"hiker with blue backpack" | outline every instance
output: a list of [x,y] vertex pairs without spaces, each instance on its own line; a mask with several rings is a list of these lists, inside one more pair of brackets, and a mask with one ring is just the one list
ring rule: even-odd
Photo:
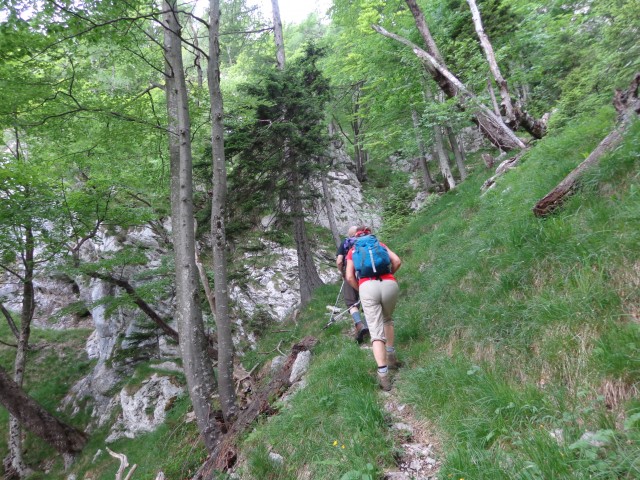
[[354,337],[359,344],[363,342],[365,338],[369,335],[369,330],[365,319],[361,318],[359,305],[360,301],[358,293],[350,284],[344,281],[346,268],[346,255],[352,247],[356,240],[355,236],[358,229],[357,226],[351,226],[348,231],[346,237],[341,241],[336,254],[336,265],[343,278],[343,294],[346,305],[353,319],[355,330]]
[[397,369],[399,365],[394,348],[394,328],[392,316],[399,294],[399,287],[393,274],[401,267],[401,259],[383,243],[379,242],[377,238],[372,234],[369,228],[362,226],[356,233],[356,240],[353,246],[346,256],[346,280],[359,294],[364,313],[367,319],[372,343],[374,357],[378,367],[377,371],[380,387],[386,391],[391,390],[391,380],[388,369]]

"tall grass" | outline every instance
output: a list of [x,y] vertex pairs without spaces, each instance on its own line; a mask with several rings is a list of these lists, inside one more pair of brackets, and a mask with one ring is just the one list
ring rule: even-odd
[[[614,121],[612,109],[605,109],[539,141],[523,159],[521,166],[499,179],[496,188],[481,196],[480,187],[489,174],[477,163],[470,178],[453,191],[432,200],[419,213],[407,215],[398,196],[386,206],[394,224],[383,231],[383,240],[404,259],[398,276],[402,291],[395,318],[397,350],[405,364],[394,387],[401,400],[412,405],[417,415],[428,420],[443,447],[441,479],[640,479],[640,196],[640,124],[633,125],[624,144],[584,177],[580,190],[557,213],[543,220],[533,217],[531,207],[581,161],[607,133]],[[306,387],[275,405],[278,414],[262,418],[242,439],[238,473],[244,478],[268,479],[375,478],[394,465],[399,446],[393,444],[384,407],[385,396],[379,394],[371,351],[358,348],[349,336],[350,319],[322,329],[328,319],[325,306],[335,304],[338,285],[323,286],[297,320],[265,331],[257,348],[241,358],[247,371],[255,366],[268,377],[268,360],[308,334],[317,337]],[[135,479],[152,479],[161,468],[171,478],[189,478],[204,456],[194,422],[187,422],[188,400],[185,396],[172,406],[167,423],[155,432],[131,440],[123,439],[111,446],[139,465]],[[44,378],[47,366],[52,365],[55,382],[28,381],[30,392],[53,410],[67,386],[89,367],[85,360],[69,362],[73,355],[67,351],[64,361],[35,354],[31,361],[33,379]],[[93,459],[108,432],[101,430],[92,433],[91,441],[72,472],[96,479],[113,478],[118,463],[104,454]],[[5,434],[6,414],[0,412],[0,433]],[[1,349],[3,365],[10,361],[9,350]],[[48,478],[62,478],[58,466]],[[283,462],[274,461],[270,454],[283,456]],[[373,176],[381,187],[385,176]],[[8,333],[0,327],[3,340]]]
[[[396,216],[384,239],[405,261],[399,275],[402,296],[396,313],[397,348],[408,365],[400,373],[396,392],[434,426],[444,445],[444,463],[439,478],[491,479],[640,478],[639,448],[640,402],[637,398],[640,355],[639,305],[640,203],[639,199],[640,123],[632,127],[623,146],[603,159],[600,165],[586,175],[579,190],[563,208],[545,220],[533,217],[532,206],[588,155],[613,125],[613,110],[606,109],[538,142],[525,157],[520,167],[502,177],[495,188],[482,196],[479,188],[489,173],[477,169],[467,181],[399,224]],[[249,478],[337,478],[354,471],[365,475],[367,462],[382,468],[392,463],[392,454],[373,380],[373,363],[369,352],[362,352],[337,335],[336,326],[321,338],[308,384],[279,415],[260,424],[244,443],[247,456],[244,472]],[[302,321],[319,325],[320,306],[312,306]],[[269,451],[281,454],[287,460],[280,466],[269,460]],[[333,446],[335,440],[342,445],[356,447],[352,456]]]

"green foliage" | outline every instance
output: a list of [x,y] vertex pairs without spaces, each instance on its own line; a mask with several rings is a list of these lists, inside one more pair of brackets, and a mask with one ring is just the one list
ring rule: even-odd
[[[588,152],[607,133],[609,111],[542,141],[531,151],[516,174],[505,177],[497,188],[480,199],[475,192],[478,185],[473,178],[428,208],[400,234],[400,257],[421,260],[404,268],[399,276],[407,294],[398,307],[397,342],[413,345],[409,353],[417,368],[404,374],[401,391],[430,418],[437,416],[440,430],[446,432],[447,459],[440,474],[472,478],[516,478],[524,468],[533,478],[584,478],[597,473],[607,479],[619,475],[632,479],[635,466],[629,460],[638,449],[637,435],[615,429],[608,405],[616,403],[616,411],[624,412],[626,406],[617,400],[596,395],[605,378],[615,379],[630,387],[637,382],[637,330],[634,324],[621,324],[621,314],[630,297],[616,286],[637,251],[637,240],[626,218],[638,215],[636,195],[639,125],[635,126],[621,150],[603,159],[602,166],[590,174],[583,188],[560,213],[541,221],[533,217],[528,208],[582,159],[580,154],[567,158],[572,152]],[[604,433],[610,440],[605,447],[589,447],[579,440],[586,430]],[[559,444],[549,434],[561,430],[566,443]],[[618,187],[614,196],[605,195],[609,185]],[[610,235],[616,236],[616,250],[611,251]]]
[[[239,112],[229,114],[232,118],[229,123],[231,130],[227,143],[228,155],[233,158],[233,166],[229,175],[230,204],[235,208],[231,225],[231,233],[243,231],[238,223],[248,226],[255,225],[260,215],[270,210],[280,212],[278,205],[290,197],[292,181],[296,186],[307,181],[321,166],[318,160],[324,153],[328,142],[323,121],[323,107],[329,86],[316,65],[323,51],[311,43],[305,47],[304,54],[290,61],[285,70],[266,70],[257,82],[245,85],[241,90],[248,100]],[[303,191],[303,198],[309,196],[309,192]]]
[[[312,372],[308,380],[308,386],[293,397],[287,410],[259,427],[247,439],[244,445],[256,462],[250,462],[250,478],[260,478],[267,468],[276,469],[265,460],[265,451],[258,448],[267,443],[273,451],[286,457],[287,461],[278,471],[276,478],[297,478],[304,467],[316,478],[338,478],[351,471],[373,474],[366,458],[370,453],[390,461],[391,457],[390,443],[383,437],[384,416],[374,393],[376,388],[373,377],[367,371],[371,361],[366,352],[359,349],[349,340],[335,337],[335,332],[333,338],[327,337],[328,345],[318,345],[315,351]],[[295,431],[307,440],[302,443],[285,432]]]

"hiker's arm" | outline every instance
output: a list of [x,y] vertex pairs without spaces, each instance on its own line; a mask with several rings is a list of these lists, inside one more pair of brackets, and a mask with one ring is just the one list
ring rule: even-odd
[[352,260],[347,259],[346,273],[346,277],[345,278],[347,282],[350,285],[357,291],[359,290],[359,287],[357,279],[356,280],[355,269],[354,264]]
[[344,259],[344,255],[338,255],[336,258],[336,265],[339,271],[342,273],[343,269]]
[[392,268],[392,273],[394,273],[398,271],[401,266],[402,262],[398,255],[394,253],[394,252],[387,248],[391,262]]

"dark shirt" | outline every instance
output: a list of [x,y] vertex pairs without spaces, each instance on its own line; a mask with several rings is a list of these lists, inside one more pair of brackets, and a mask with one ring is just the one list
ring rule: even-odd
[[346,241],[348,237],[346,237],[342,239],[339,246],[338,247],[336,255],[336,258],[341,255],[344,256],[349,252],[345,251],[345,241]]

